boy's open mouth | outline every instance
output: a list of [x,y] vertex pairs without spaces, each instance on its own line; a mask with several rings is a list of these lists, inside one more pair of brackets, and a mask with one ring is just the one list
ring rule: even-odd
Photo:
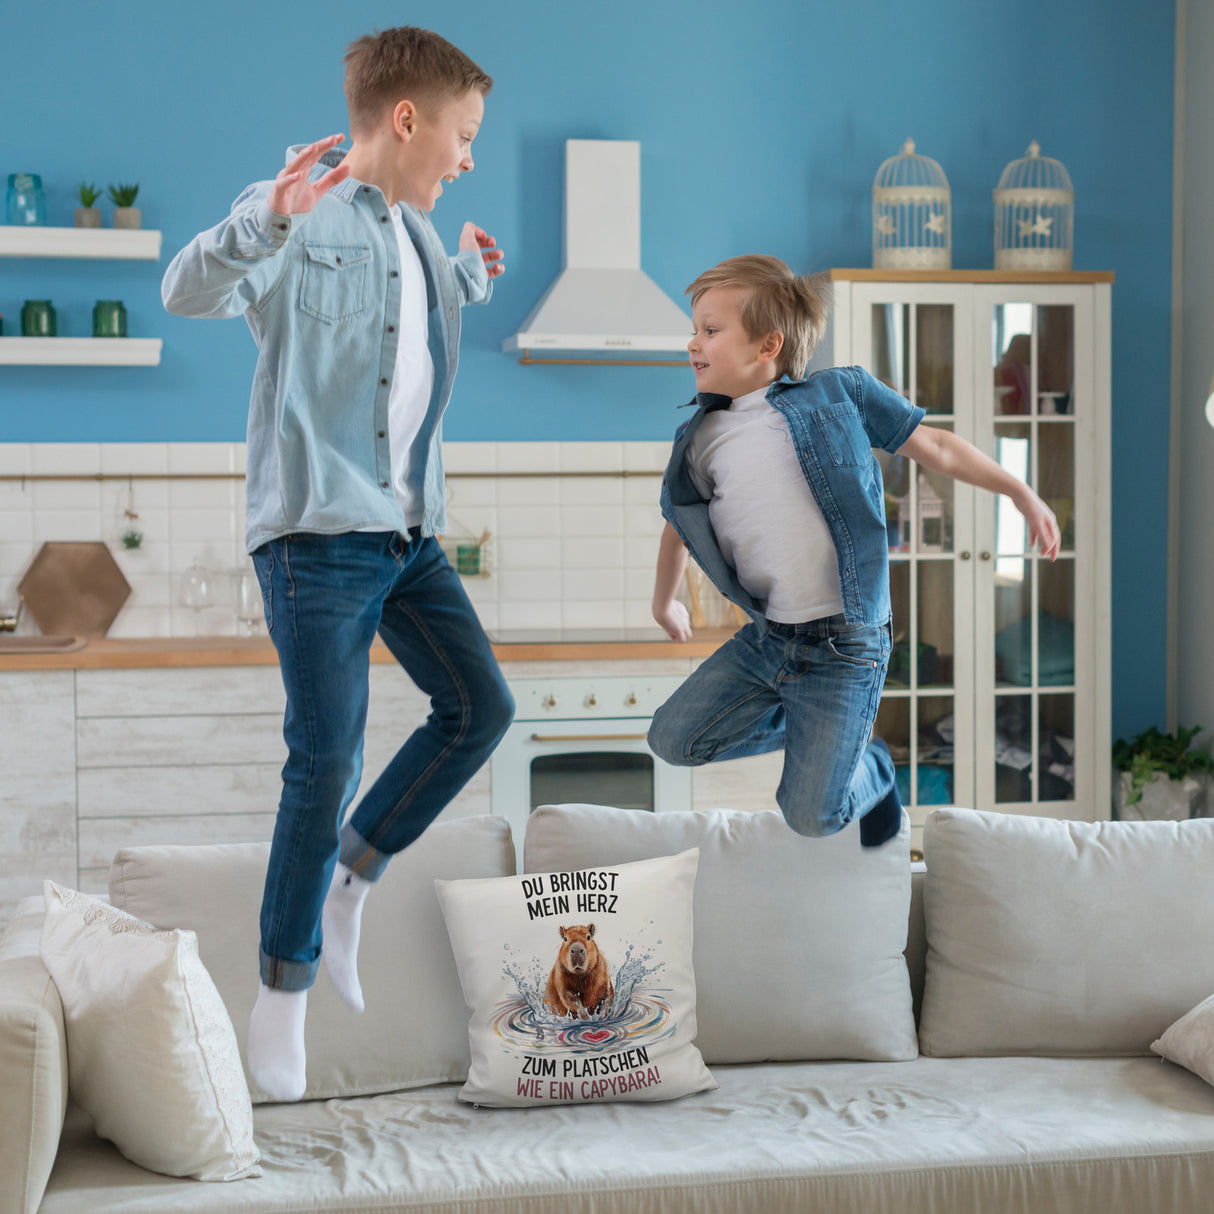
[[690,360],[692,366],[695,371],[700,371],[704,369],[709,365],[705,362],[694,360]]

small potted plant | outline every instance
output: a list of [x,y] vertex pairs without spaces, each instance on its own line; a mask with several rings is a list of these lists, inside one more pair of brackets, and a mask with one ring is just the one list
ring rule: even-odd
[[141,211],[133,205],[138,194],[139,184],[108,185],[107,191],[111,200],[114,204],[114,227],[121,229],[139,229],[141,225]]
[[101,227],[101,211],[94,204],[100,196],[100,190],[93,184],[81,181],[75,189],[81,205],[74,211],[74,226],[78,228],[96,229]]
[[1118,739],[1113,748],[1113,763],[1116,775],[1114,794],[1115,817],[1125,820],[1185,819],[1204,814],[1207,785],[1214,768],[1214,758],[1207,747],[1192,748],[1192,742],[1202,730],[1197,726],[1190,729],[1179,727],[1175,736],[1152,727],[1128,742]]

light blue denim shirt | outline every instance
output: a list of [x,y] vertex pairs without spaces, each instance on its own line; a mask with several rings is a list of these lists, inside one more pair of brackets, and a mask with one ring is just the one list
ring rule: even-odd
[[[766,400],[784,417],[803,472],[825,520],[836,551],[844,616],[848,624],[881,625],[891,618],[883,479],[872,447],[894,452],[904,444],[926,413],[859,367],[824,369],[804,380],[779,379],[768,390]],[[730,397],[702,392],[691,404],[698,404],[697,412],[678,429],[661,490],[661,509],[696,561],[720,592],[747,611],[759,624],[761,635],[766,633],[765,605],[746,592],[722,552],[709,520],[709,502],[700,495],[686,469],[685,456],[693,435],[708,412],[729,407]]]
[[[274,214],[266,204],[273,182],[251,184],[235,201],[226,220],[198,236],[173,259],[164,276],[161,295],[168,311],[188,317],[223,318],[244,315],[259,349],[250,402],[248,427],[246,548],[251,552],[271,539],[296,531],[331,534],[370,528],[406,532],[406,520],[393,490],[387,407],[397,352],[401,297],[400,256],[388,205],[380,189],[348,177],[327,193],[311,213],[287,217]],[[457,369],[461,305],[488,301],[492,289],[479,249],[448,257],[427,214],[401,203],[402,218],[420,258],[426,279],[429,349],[435,370],[428,411],[410,453],[409,488],[423,507],[422,534],[441,534],[446,526],[440,425]],[[314,180],[342,160],[344,152],[329,151],[309,175]],[[288,148],[288,162],[303,148]]]

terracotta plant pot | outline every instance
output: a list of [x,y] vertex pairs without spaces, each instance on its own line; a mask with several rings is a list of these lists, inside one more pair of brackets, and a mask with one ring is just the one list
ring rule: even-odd
[[74,217],[74,226],[78,228],[97,229],[101,228],[101,211],[98,207],[75,208]]
[[141,229],[141,209],[137,207],[115,207],[113,214],[113,223],[115,229]]

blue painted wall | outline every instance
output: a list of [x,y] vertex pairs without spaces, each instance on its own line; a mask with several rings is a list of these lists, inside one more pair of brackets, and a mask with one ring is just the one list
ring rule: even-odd
[[1068,166],[1076,187],[1076,267],[1114,270],[1114,732],[1127,733],[1163,720],[1173,54],[1173,8],[1156,0],[1018,0],[998,6],[947,0],[926,7],[887,0],[757,0],[754,4],[621,0],[610,7],[468,0],[463,3],[297,0],[283,10],[225,0],[193,7],[152,0],[5,6],[0,84],[0,172],[41,171],[54,223],[70,224],[75,181],[140,181],[144,224],[165,232],[162,263],[11,261],[0,263],[0,311],[11,334],[24,297],[52,297],[66,334],[87,334],[94,299],[123,297],[132,333],[165,339],[158,369],[0,368],[0,441],[160,441],[242,439],[254,348],[242,322],[186,322],[161,311],[158,290],[162,266],[196,231],[216,223],[245,183],[277,172],[286,145],[345,129],[340,52],[359,33],[407,21],[440,30],[496,78],[475,152],[477,168],[441,199],[434,220],[453,248],[463,219],[473,218],[497,236],[510,266],[489,308],[466,311],[463,362],[445,434],[451,439],[650,439],[667,437],[692,386],[685,371],[522,367],[499,350],[559,269],[563,139],[636,138],[642,142],[643,267],[675,298],[703,267],[741,251],[771,251],[801,269],[870,263],[870,187],[877,165],[910,135],[946,169],[953,190],[955,267],[992,265],[992,185],[1033,137]]

